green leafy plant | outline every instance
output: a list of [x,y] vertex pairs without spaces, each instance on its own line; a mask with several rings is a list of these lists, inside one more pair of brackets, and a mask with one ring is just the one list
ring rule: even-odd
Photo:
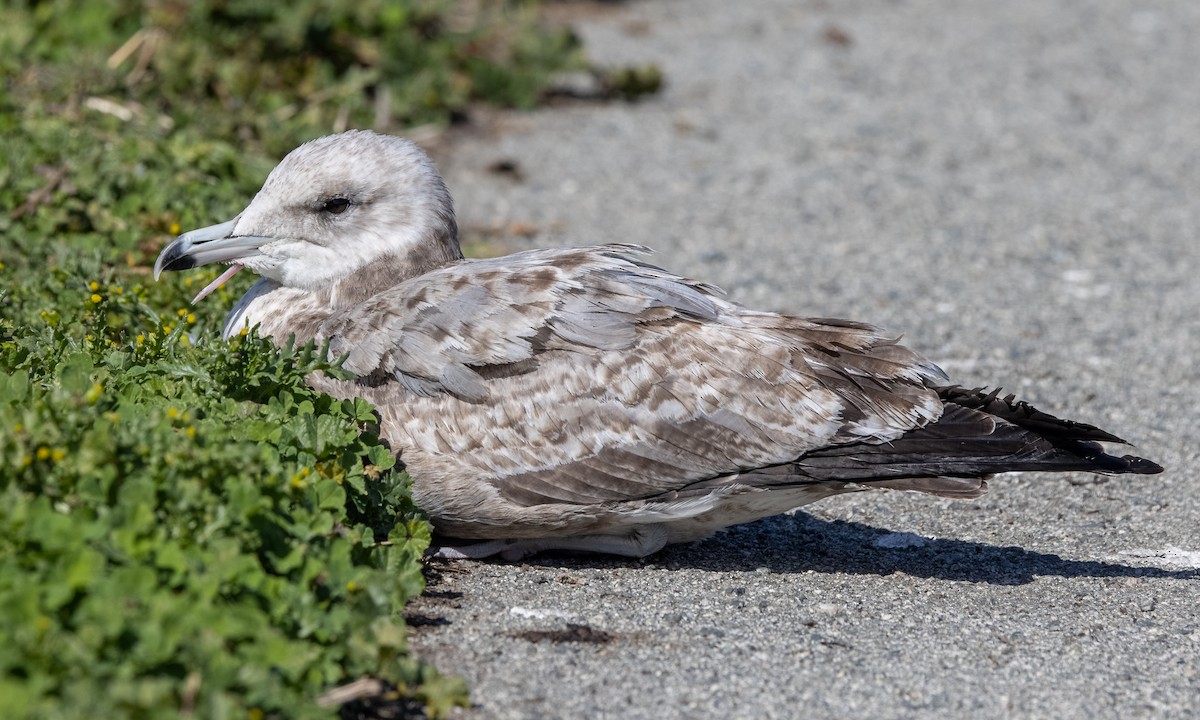
[[195,308],[187,300],[217,272],[200,270],[151,283],[148,268],[169,235],[237,213],[284,151],[342,126],[400,129],[419,123],[446,123],[477,101],[527,108],[543,96],[554,72],[583,66],[572,34],[538,24],[536,3],[415,0],[305,1],[20,0],[0,5],[0,253],[0,718],[328,717],[338,710],[315,702],[330,689],[366,676],[384,680],[401,707],[438,715],[466,699],[465,687],[408,655],[400,610],[423,586],[420,560],[431,530],[409,495],[409,480],[376,435],[374,410],[362,400],[337,400],[308,389],[306,375],[341,372],[319,347],[276,347],[252,334],[227,343],[217,340],[222,314],[252,279],[240,277]]
[[209,135],[259,145],[274,156],[290,150],[297,137],[311,136],[339,124],[380,129],[447,120],[477,99],[520,108],[534,105],[556,70],[584,66],[575,37],[566,29],[549,30],[537,23],[536,5],[525,2],[474,2],[438,0],[303,0],[287,3],[258,0],[191,2],[153,2],[146,0],[46,0],[10,5],[0,11],[0,56],[20,58],[31,64],[12,63],[7,69],[18,79],[11,88],[21,100],[71,103],[74,96],[83,110],[127,120],[148,120],[161,131],[180,125],[202,125]]
[[[338,710],[316,702],[329,689],[368,676],[385,682],[397,707],[437,716],[467,699],[463,685],[408,655],[400,609],[424,587],[420,561],[431,530],[409,495],[409,480],[376,435],[374,410],[362,400],[337,400],[307,388],[306,375],[341,372],[319,347],[276,347],[252,334],[227,343],[216,340],[224,312],[253,279],[242,274],[195,308],[187,300],[218,272],[206,269],[150,281],[149,267],[171,234],[236,214],[281,155],[303,141],[347,126],[399,130],[420,123],[446,124],[477,101],[527,108],[546,94],[554,72],[585,67],[572,34],[539,25],[536,2],[459,0],[303,0],[291,4],[259,0],[21,0],[0,4],[0,248],[0,718],[329,717]],[[631,96],[659,87],[654,69],[618,77],[619,94]]]
[[318,717],[330,713],[313,702],[328,687],[365,675],[386,679],[438,712],[464,698],[462,687],[407,656],[399,610],[424,587],[419,558],[429,542],[429,527],[410,500],[408,479],[374,433],[375,413],[363,400],[338,400],[310,391],[303,378],[312,372],[340,373],[319,347],[277,348],[252,335],[225,344],[191,341],[187,316],[159,315],[144,302],[146,287],[94,281],[72,288],[96,263],[66,262],[41,277],[15,282],[10,269],[0,270],[3,283],[21,288],[2,297],[7,315],[0,325],[0,467],[0,636],[0,717],[177,717],[182,710],[203,717]]

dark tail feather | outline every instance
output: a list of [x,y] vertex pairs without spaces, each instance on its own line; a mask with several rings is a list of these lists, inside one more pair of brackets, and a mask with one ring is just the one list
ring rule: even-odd
[[1094,468],[1076,468],[1084,471],[1118,474],[1160,474],[1164,468],[1150,460],[1130,455],[1119,457],[1107,455],[1097,442],[1105,442],[1128,445],[1126,441],[1095,426],[1070,420],[1063,420],[1035,408],[1023,401],[1016,401],[1012,393],[1001,399],[999,387],[986,395],[983,388],[968,390],[955,385],[938,390],[944,403],[981,411],[1036,434],[1055,447],[1096,463]]
[[[1129,455],[1119,457],[1105,453],[1099,442],[1124,443],[1121,439],[1094,426],[1053,417],[1009,396],[1001,399],[998,390],[988,393],[955,387],[937,389],[946,409],[939,420],[883,445],[859,444],[830,448],[806,455],[794,463],[799,472],[814,479],[907,486],[893,481],[927,478],[962,478],[981,479],[996,473],[1019,471],[1082,471],[1105,474],[1155,474],[1163,469],[1152,461]],[[959,495],[981,494],[981,483],[963,485],[956,491],[954,483],[914,483],[912,488],[940,494]]]

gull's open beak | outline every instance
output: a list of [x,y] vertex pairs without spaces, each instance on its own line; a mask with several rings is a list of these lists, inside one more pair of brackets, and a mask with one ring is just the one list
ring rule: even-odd
[[215,262],[231,262],[231,268],[202,290],[191,302],[197,302],[225,282],[243,267],[238,261],[257,254],[258,248],[271,239],[257,236],[231,236],[241,215],[229,221],[212,226],[189,231],[179,236],[162,250],[154,266],[154,277],[156,281],[164,270],[169,271],[183,270]]

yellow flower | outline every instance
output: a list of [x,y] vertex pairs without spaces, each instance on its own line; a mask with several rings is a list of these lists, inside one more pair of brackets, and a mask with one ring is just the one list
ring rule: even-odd
[[18,423],[13,426],[13,431],[17,433],[23,432],[24,430],[24,425],[19,423]]
[[112,288],[112,291],[116,293],[115,294],[119,295],[123,295],[123,287],[119,286],[114,287],[116,288]]
[[185,317],[188,313],[189,312],[185,309],[181,309],[183,308],[177,310],[177,314],[180,318]]
[[243,326],[239,333],[242,337],[248,335],[249,330],[248,326]]
[[85,394],[85,400],[90,404],[96,403],[102,395],[104,390],[103,386],[97,383],[93,385],[91,389]]
[[143,334],[139,334],[136,338],[136,345],[140,345],[144,344],[145,340],[145,335]]
[[52,461],[56,462],[60,462],[64,459],[66,454],[64,450],[60,448],[55,448],[51,453],[51,457]]
[[99,283],[95,281],[93,281],[89,283],[89,289],[94,292],[99,290]]
[[36,456],[38,460],[47,460],[50,456],[50,449],[44,446],[40,446],[36,452]]
[[186,435],[190,438],[194,438],[196,435],[196,428],[193,426],[188,426],[185,430]]
[[356,591],[361,587],[353,581],[348,581],[346,587],[347,591],[352,592]]
[[[172,222],[169,228],[170,234],[175,235],[180,234],[181,226],[176,222]],[[261,716],[261,711],[259,711],[259,712]]]
[[90,301],[94,304],[98,304],[102,301],[102,297],[98,294],[93,293],[90,297]]
[[172,326],[168,324],[164,324],[162,328],[165,335],[166,334],[170,334],[172,330]]
[[3,262],[0,262],[0,270],[2,270],[6,267],[5,266]]
[[167,411],[168,418],[174,419],[178,418],[180,414],[179,410],[174,407],[169,407]]
[[188,313],[185,318],[187,323],[192,324],[196,323],[196,315],[193,313]]

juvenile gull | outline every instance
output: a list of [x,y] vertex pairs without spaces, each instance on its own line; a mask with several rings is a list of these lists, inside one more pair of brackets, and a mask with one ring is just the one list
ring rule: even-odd
[[643,556],[671,543],[701,539],[726,526],[780,513],[831,495],[870,488],[911,489],[945,497],[972,498],[984,493],[989,475],[1011,471],[1076,471],[1151,474],[1162,469],[1144,458],[1107,455],[1098,442],[1124,442],[1093,426],[1056,418],[1009,397],[951,386],[941,369],[872,326],[842,320],[803,318],[750,310],[723,299],[713,287],[644,263],[636,245],[534,250],[482,261],[462,258],[450,195],[431,161],[412,142],[353,130],[306,143],[285,157],[244,212],[225,223],[183,234],[161,251],[154,275],[217,261],[232,265],[199,299],[244,266],[262,276],[225,320],[225,338],[250,325],[276,340],[327,340],[355,380],[313,376],[314,387],[338,397],[363,396],[379,408],[382,436],[414,477],[414,496],[442,537],[464,542],[443,546],[441,556],[518,558],[550,548]]

